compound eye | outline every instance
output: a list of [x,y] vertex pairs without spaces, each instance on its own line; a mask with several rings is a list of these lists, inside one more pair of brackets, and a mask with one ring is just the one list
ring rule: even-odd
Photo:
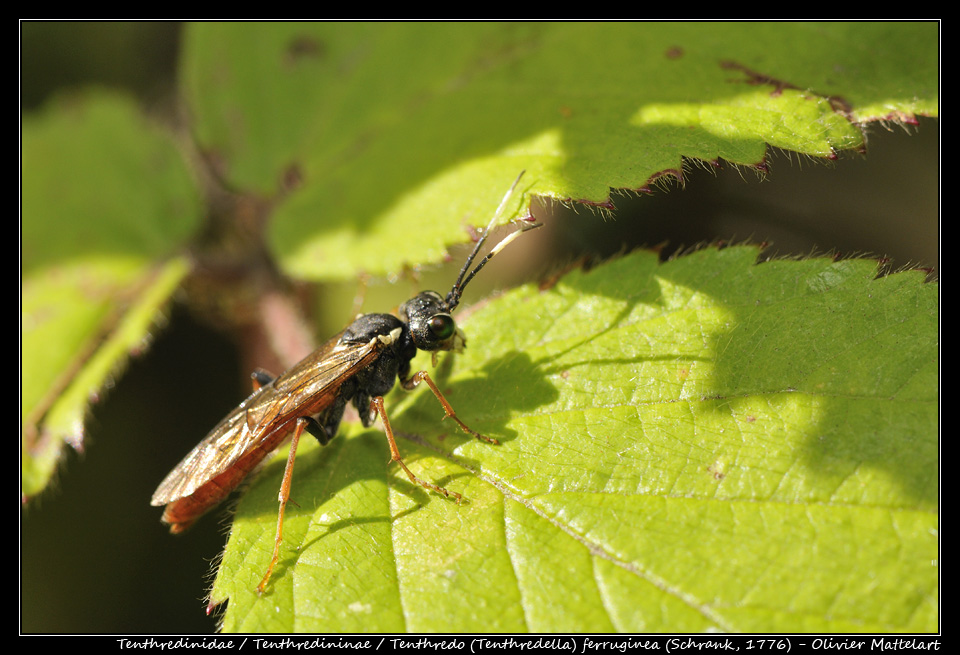
[[456,330],[455,322],[451,316],[446,314],[437,314],[430,318],[428,322],[428,326],[431,333],[439,340],[444,341],[453,336]]

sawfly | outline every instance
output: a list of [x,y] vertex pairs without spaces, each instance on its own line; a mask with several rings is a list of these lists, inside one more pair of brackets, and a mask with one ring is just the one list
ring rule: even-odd
[[277,378],[260,369],[252,374],[254,392],[226,417],[171,471],[152,496],[152,506],[166,505],[161,519],[173,533],[181,533],[207,512],[221,503],[292,433],[289,454],[278,498],[279,507],[272,559],[257,589],[262,594],[278,561],[282,537],[285,507],[289,499],[295,455],[301,435],[305,430],[325,446],[336,434],[348,403],[355,405],[364,427],[369,427],[380,416],[391,453],[391,463],[395,461],[415,484],[461,502],[461,495],[416,477],[403,462],[382,399],[398,380],[403,388],[410,391],[424,381],[441,404],[447,416],[473,437],[493,445],[498,442],[471,429],[460,419],[426,371],[411,373],[411,361],[419,350],[431,352],[435,362],[438,351],[462,351],[466,338],[450,315],[459,303],[464,288],[492,257],[523,232],[540,226],[527,217],[519,222],[520,227],[497,244],[471,271],[471,267],[523,174],[520,174],[503,198],[498,209],[463,266],[454,285],[445,297],[433,291],[424,291],[400,306],[396,314],[368,314],[357,317],[348,327]]

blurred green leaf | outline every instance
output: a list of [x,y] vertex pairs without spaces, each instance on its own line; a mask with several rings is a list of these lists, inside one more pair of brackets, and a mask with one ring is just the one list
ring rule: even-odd
[[191,233],[200,214],[198,194],[177,150],[167,135],[148,123],[131,101],[115,95],[97,94],[62,102],[39,115],[24,117],[22,136],[22,304],[21,308],[22,364],[22,494],[27,498],[41,491],[53,473],[64,441],[81,449],[86,410],[130,354],[142,349],[161,310],[187,271],[186,261],[171,257]]
[[254,592],[271,554],[283,456],[272,462],[242,499],[213,592],[216,603],[229,599],[223,623],[226,631],[470,632],[563,631],[925,632],[937,630],[938,536],[937,489],[937,287],[913,272],[875,279],[875,262],[816,259],[755,265],[756,248],[707,249],[660,265],[652,253],[631,254],[588,273],[573,272],[548,291],[522,287],[481,308],[463,323],[471,342],[467,352],[436,372],[442,388],[464,421],[503,444],[485,445],[440,422],[442,410],[427,390],[387,398],[405,458],[416,474],[463,494],[470,501],[462,506],[412,485],[396,468],[388,468],[389,453],[381,433],[354,428],[323,449],[301,443],[279,567],[262,598]]
[[353,278],[360,272],[382,275],[442,258],[450,244],[465,241],[467,225],[483,225],[516,174],[529,170],[522,187],[527,205],[532,196],[606,203],[612,189],[643,190],[661,175],[680,175],[686,159],[762,165],[769,145],[817,157],[863,147],[862,122],[938,113],[938,25],[934,23],[427,23],[191,24],[186,40],[183,72],[201,146],[219,162],[230,185],[272,196],[292,186],[296,192],[277,208],[269,238],[285,271],[307,279]]

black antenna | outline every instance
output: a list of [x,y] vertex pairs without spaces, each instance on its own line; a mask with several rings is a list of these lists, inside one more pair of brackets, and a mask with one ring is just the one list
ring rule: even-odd
[[518,184],[525,171],[522,171],[504,196],[493,217],[462,268],[457,279],[445,300],[447,311],[451,312],[458,305],[464,288],[470,282],[483,266],[507,245],[523,232],[540,227],[541,224],[527,223],[506,237],[493,248],[467,276],[466,273],[484,244],[495,224],[501,217],[503,210]]

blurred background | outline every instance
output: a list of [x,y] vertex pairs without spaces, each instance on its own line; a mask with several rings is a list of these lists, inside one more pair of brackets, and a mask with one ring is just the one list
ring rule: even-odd
[[[23,633],[209,633],[217,624],[203,612],[213,565],[226,539],[228,518],[222,510],[201,521],[188,534],[173,538],[159,522],[160,509],[149,507],[150,495],[172,466],[249,392],[248,371],[241,370],[238,354],[228,335],[195,319],[183,306],[173,306],[168,327],[157,332],[152,348],[133,362],[92,414],[84,454],[68,453],[55,486],[20,512],[20,628]],[[887,268],[922,267],[935,279],[939,265],[939,121],[922,118],[916,127],[868,125],[867,154],[842,153],[836,162],[821,162],[770,150],[769,171],[762,179],[752,170],[688,165],[684,187],[670,182],[649,196],[616,198],[613,213],[542,205],[537,216],[546,226],[510,247],[471,292],[478,295],[495,286],[537,279],[581,255],[604,257],[639,247],[657,247],[664,258],[692,247],[717,241],[767,243],[766,257],[824,254],[887,257]],[[161,113],[174,106],[180,24],[171,22],[131,23],[44,23],[21,23],[21,112],[35,111],[55,94],[95,84],[129,90],[151,111]],[[324,289],[318,296],[330,304],[319,339],[348,322],[358,285]],[[412,287],[408,280],[395,284],[373,280],[363,309],[380,311],[406,299]],[[140,446],[143,439],[170,441],[170,460],[153,461]],[[456,273],[440,268],[416,284],[425,288],[446,288]]]

